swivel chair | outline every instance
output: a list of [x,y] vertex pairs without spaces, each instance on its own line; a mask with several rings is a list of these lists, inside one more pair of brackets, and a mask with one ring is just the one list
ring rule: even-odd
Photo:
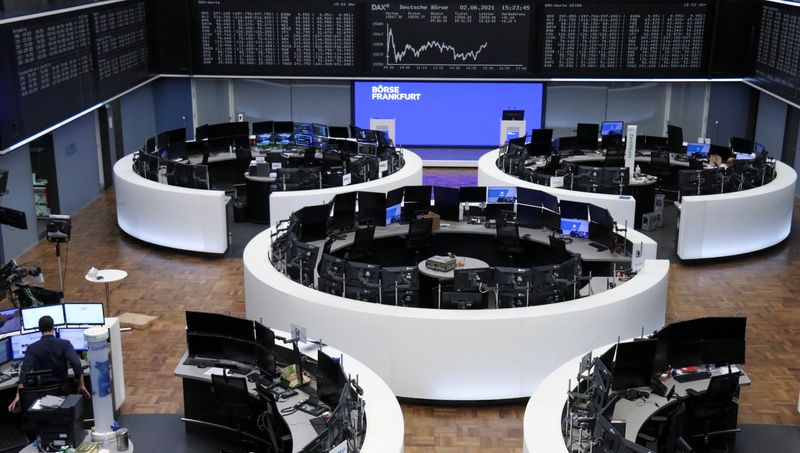
[[363,260],[372,256],[372,249],[375,230],[374,225],[356,230],[353,243],[349,251],[346,256],[347,259],[358,260]]
[[235,149],[236,162],[236,166],[238,170],[244,171],[248,169],[252,160],[252,155],[249,148],[240,147]]
[[577,123],[576,135],[579,148],[590,150],[593,150],[597,149],[598,145],[599,125],[595,123]]
[[625,167],[624,158],[624,154],[616,149],[608,149],[605,155],[604,166],[608,168],[609,167]]
[[[737,424],[739,381],[741,373],[740,372],[711,377],[707,390],[700,392],[688,388],[687,412],[688,420],[687,426],[696,428],[687,437],[693,447],[709,448],[713,443],[717,445],[733,442],[736,433],[740,431],[736,426]],[[697,427],[702,427],[698,433]]]
[[650,165],[648,170],[650,174],[659,178],[657,186],[661,191],[668,191],[678,194],[674,189],[673,180],[673,173],[670,164],[670,158],[668,153],[664,152],[652,152],[650,156]]
[[519,237],[518,225],[515,223],[507,223],[499,220],[496,224],[496,235],[498,243],[498,249],[508,255],[509,261],[509,266],[514,266],[514,257],[520,255],[524,250],[524,248]]
[[433,222],[432,218],[423,218],[421,219],[411,219],[409,226],[409,230],[406,238],[405,247],[406,250],[414,251],[415,263],[419,263],[419,255],[421,250],[428,247],[432,238]]
[[[223,375],[212,374],[212,385],[215,407],[217,414],[227,422],[232,423],[237,434],[238,443],[237,447],[242,447],[245,443],[243,437],[243,431],[242,426],[244,422],[253,418],[253,407],[247,387],[247,383],[246,378]],[[225,453],[233,450],[229,449],[222,449],[220,452]]]
[[659,451],[670,452],[680,451],[679,446],[682,440],[685,423],[686,406],[685,402],[680,400],[662,409],[668,411],[662,415],[654,415],[650,416],[644,426],[646,428],[637,434],[637,442],[638,442],[654,451]]

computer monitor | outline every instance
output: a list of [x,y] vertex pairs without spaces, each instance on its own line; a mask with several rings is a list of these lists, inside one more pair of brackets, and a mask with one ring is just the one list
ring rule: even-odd
[[266,134],[256,134],[255,143],[258,146],[268,146],[272,144],[272,134],[268,134],[264,133]]
[[0,334],[4,334],[12,332],[18,332],[22,329],[20,309],[18,308],[13,308],[1,311],[0,312]]
[[486,300],[480,292],[443,291],[441,294],[440,307],[443,309],[483,309],[488,308],[488,304]]
[[256,347],[254,341],[245,341],[235,338],[225,338],[223,341],[223,350],[225,355],[225,359],[247,365],[256,366]]
[[683,148],[683,135],[682,128],[677,126],[671,125],[667,125],[667,146],[669,151],[675,153],[680,153]]
[[220,319],[221,325],[221,329],[225,336],[236,339],[249,342],[255,342],[254,324],[253,320],[246,319],[233,316],[222,316]]
[[623,132],[624,122],[620,121],[605,121],[601,123],[600,130],[600,134],[602,137],[611,136],[622,136]]
[[442,220],[459,221],[460,201],[460,192],[458,188],[454,188],[438,186],[434,186],[433,189],[434,202],[433,211],[438,214]]
[[347,260],[325,253],[323,253],[318,266],[318,271],[320,276],[335,281],[340,281],[345,280]]
[[561,218],[559,214],[548,209],[542,209],[542,227],[547,228],[553,231],[561,231]]
[[589,221],[580,219],[568,218],[561,217],[560,224],[563,235],[575,238],[589,238]]
[[491,203],[486,205],[485,212],[485,216],[487,220],[497,220],[501,216],[503,212],[514,212],[514,203]]
[[13,356],[11,342],[11,337],[0,340],[0,365],[5,364],[13,360]]
[[269,376],[276,376],[277,372],[275,354],[275,342],[274,333],[272,330],[258,322],[255,323],[256,366],[261,372]]
[[267,135],[272,135],[274,132],[274,125],[273,121],[264,121],[262,122],[256,122],[252,123],[251,127],[252,131],[252,134],[257,136],[262,134]]
[[63,304],[56,304],[54,305],[50,305],[28,308],[24,308],[21,310],[22,318],[22,326],[24,330],[38,329],[38,323],[40,318],[44,316],[50,316],[54,322],[54,326],[63,326],[65,323],[64,309]]
[[394,223],[402,221],[401,220],[402,213],[401,208],[401,204],[396,204],[391,206],[387,206],[385,210],[385,225],[388,226]]
[[521,204],[517,204],[516,219],[518,225],[531,228],[542,228],[542,208],[537,206],[530,206]]
[[545,193],[539,190],[522,187],[518,187],[517,190],[517,203],[523,204],[531,206],[542,206],[543,198]]
[[551,194],[544,192],[542,192],[540,196],[541,200],[541,206],[545,209],[549,210],[556,213],[560,213],[559,202],[557,197]]
[[588,220],[588,205],[587,203],[562,200],[559,205],[560,209],[561,218]]
[[404,194],[404,204],[408,204],[413,203],[421,209],[430,207],[432,191],[432,186],[425,185],[421,186],[406,186]]
[[454,272],[454,288],[458,291],[470,291],[487,290],[485,289],[494,285],[494,273],[492,268],[486,267],[488,268],[464,269],[456,269]]
[[23,230],[27,230],[27,216],[25,211],[17,210],[5,207],[0,207],[0,224],[7,225],[11,227]]
[[705,159],[709,158],[710,154],[710,145],[703,143],[687,143],[687,156]]
[[224,338],[216,336],[187,332],[186,336],[187,344],[187,353],[189,357],[197,357],[213,359],[226,359],[224,347]]
[[529,154],[533,156],[546,156],[551,154],[552,150],[552,141],[553,129],[533,129],[531,132],[531,139],[528,148]]
[[76,351],[84,351],[88,350],[88,343],[84,335],[85,328],[59,328],[57,331],[58,338],[68,340]]
[[597,224],[610,227],[614,221],[606,208],[599,207],[593,204],[589,204],[589,216],[592,223],[597,223]]
[[414,290],[419,289],[420,284],[419,277],[419,269],[415,266],[402,266],[398,267],[385,267],[381,269],[381,286],[385,291],[397,289],[406,290]]
[[495,267],[493,278],[496,285],[500,287],[513,288],[527,288],[531,286],[532,280],[532,270],[528,268],[500,267]]
[[357,192],[338,193],[334,198],[333,217],[329,227],[331,231],[350,231],[355,228],[356,220],[356,202]]
[[322,204],[324,205],[307,206],[294,213],[300,224],[300,232],[299,239],[306,242],[311,242],[327,238],[329,220],[331,209],[331,204]]
[[382,226],[386,225],[385,221],[386,207],[386,195],[382,193],[372,192],[358,192],[358,208],[357,219],[359,224],[364,224],[378,226]]
[[487,192],[487,203],[515,203],[517,199],[517,187],[488,187]]
[[595,123],[578,123],[576,134],[578,147],[585,149],[596,149],[598,145],[599,125]]
[[24,358],[28,346],[41,338],[42,334],[41,332],[32,332],[30,333],[17,335],[10,337],[11,339],[12,356],[13,360],[20,360]]
[[63,306],[64,308],[66,325],[104,325],[105,323],[103,303],[65,303]]
[[191,311],[185,311],[187,333],[198,334],[224,336],[225,332],[222,327],[226,315],[216,313],[212,313]]
[[459,188],[459,201],[462,203],[485,203],[487,199],[487,188],[484,186],[465,186]]
[[348,261],[346,265],[346,279],[349,285],[363,286],[368,287],[379,287],[381,275],[381,268],[379,265],[373,264],[350,261]]
[[650,385],[652,376],[654,372],[654,366],[658,341],[657,339],[649,339],[622,343],[617,345],[617,349],[615,363],[613,369],[612,390],[622,390],[639,387],[646,387]]
[[332,407],[337,407],[343,388],[347,382],[346,376],[338,360],[331,357],[319,349],[317,359],[317,371],[316,375],[317,385],[317,395],[320,401]]
[[348,127],[334,126],[329,126],[328,129],[329,137],[342,138],[350,138],[349,131]]

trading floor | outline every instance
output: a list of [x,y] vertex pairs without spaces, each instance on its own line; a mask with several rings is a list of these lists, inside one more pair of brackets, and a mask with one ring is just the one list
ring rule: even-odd
[[[88,284],[84,278],[85,271],[93,266],[97,268],[114,267],[129,270],[128,279],[114,286],[111,296],[111,313],[118,314],[127,311],[155,316],[157,320],[145,330],[134,330],[123,334],[123,348],[126,373],[127,398],[122,408],[123,414],[179,414],[183,411],[181,380],[174,375],[175,367],[186,349],[184,311],[189,310],[216,312],[244,316],[244,292],[242,260],[238,258],[214,258],[189,254],[144,244],[122,233],[116,223],[114,190],[112,188],[73,217],[73,235],[66,258],[65,300],[103,300],[103,286]],[[753,383],[742,395],[739,424],[800,425],[797,406],[800,387],[800,278],[800,237],[797,232],[800,212],[795,208],[792,233],[786,241],[764,251],[719,261],[671,263],[666,323],[705,316],[746,316],[748,320],[746,369]],[[442,407],[402,403],[405,422],[405,452],[412,453],[520,452],[522,441],[522,421],[525,402],[516,404]],[[474,169],[425,169],[425,183],[462,185],[476,174]],[[17,261],[40,263],[49,279],[57,276],[52,244],[42,241]]]

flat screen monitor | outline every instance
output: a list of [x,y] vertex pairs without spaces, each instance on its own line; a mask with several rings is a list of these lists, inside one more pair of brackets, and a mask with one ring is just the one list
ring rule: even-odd
[[193,333],[200,334],[224,336],[223,324],[225,315],[221,314],[190,311],[185,311],[187,332],[191,334]]
[[606,121],[601,123],[600,130],[600,134],[602,137],[611,136],[622,136],[623,132],[624,123],[621,121]]
[[414,203],[421,207],[424,206],[430,207],[430,204],[432,196],[432,186],[424,185],[422,186],[406,186],[404,194],[404,203]]
[[266,121],[262,122],[256,122],[252,123],[252,134],[257,136],[261,134],[270,135],[274,132],[274,128],[273,121]]
[[529,205],[517,204],[517,216],[516,218],[518,225],[533,228],[542,228],[542,208],[537,206],[527,206]]
[[50,316],[54,322],[54,326],[63,326],[65,323],[64,309],[63,304],[57,304],[51,305],[37,307],[25,308],[22,309],[22,325],[24,330],[38,329],[38,323],[40,318],[44,316]]
[[329,137],[342,138],[350,138],[349,131],[349,127],[329,126],[328,129]]
[[671,125],[667,125],[667,146],[669,151],[676,153],[680,153],[680,151],[683,147],[683,135],[682,128],[677,126]]
[[454,288],[459,291],[473,291],[484,290],[488,287],[493,285],[494,281],[493,268],[478,268],[476,269],[456,269],[454,272]]
[[517,199],[517,187],[488,187],[487,192],[487,203],[515,203]]
[[0,366],[13,360],[13,357],[11,343],[11,338],[5,338],[0,341]]
[[187,333],[187,352],[189,357],[199,357],[213,359],[225,359],[226,357],[224,347],[224,338],[213,336],[188,332]]
[[317,395],[320,400],[331,407],[337,407],[343,388],[346,384],[346,377],[338,360],[327,355],[322,350],[318,350],[316,380],[317,378]]
[[562,218],[579,219],[584,220],[588,220],[588,205],[587,203],[562,200],[559,205]]
[[358,223],[379,226],[385,225],[386,195],[382,193],[372,192],[358,192]]
[[654,372],[654,364],[658,340],[654,339],[634,341],[617,344],[617,349],[615,363],[613,369],[612,390],[622,390],[630,388],[643,387],[649,386]]
[[562,217],[560,221],[561,229],[563,235],[575,238],[589,238],[589,221],[580,219],[566,218]]
[[256,134],[255,140],[255,144],[258,146],[268,146],[272,144],[271,140],[273,134],[263,133],[265,134]]
[[84,351],[88,350],[88,343],[84,335],[85,328],[60,328],[57,332],[58,338],[68,340],[72,345],[75,351]]
[[557,197],[551,194],[542,191],[541,195],[542,207],[546,209],[556,213],[560,213],[559,202]]
[[300,241],[310,242],[325,239],[327,236],[328,226],[331,209],[331,204],[323,204],[325,205],[307,206],[295,213],[300,224]]
[[517,190],[517,202],[521,204],[532,206],[542,206],[543,196],[544,192],[537,190],[523,187],[519,187]]
[[255,322],[256,344],[256,365],[261,372],[274,377],[277,373],[275,355],[275,342],[274,333],[272,330],[258,322]]
[[486,206],[484,214],[487,220],[496,220],[505,212],[514,212],[514,205],[511,203],[491,203]]
[[589,213],[591,222],[610,227],[612,225],[613,221],[610,214],[606,208],[599,207],[593,204],[589,204]]
[[255,340],[254,327],[254,321],[247,319],[231,316],[223,316],[221,319],[222,326],[221,327],[225,336],[243,341],[254,342]]
[[752,141],[743,138],[731,137],[730,140],[730,146],[732,151],[736,153],[752,153],[754,149],[754,145]]
[[459,221],[460,201],[460,191],[456,188],[438,186],[434,186],[433,189],[434,204],[433,211],[440,215],[442,220]]
[[740,153],[735,153],[734,156],[736,160],[741,160],[739,161],[748,160],[754,160],[755,158],[752,154]]
[[356,202],[357,192],[338,193],[334,198],[333,217],[330,226],[330,230],[335,231],[349,231],[355,229],[356,213]]
[[34,343],[40,339],[42,335],[41,332],[33,332],[25,334],[17,335],[10,337],[11,339],[12,354],[13,360],[20,360],[24,358],[27,349],[29,345]]
[[25,211],[17,210],[4,207],[0,207],[0,224],[7,225],[11,227],[23,230],[27,230],[27,217]]
[[18,308],[13,308],[1,311],[0,312],[0,334],[4,334],[12,332],[18,332],[22,329],[20,309]]
[[561,231],[561,218],[559,214],[555,212],[551,211],[547,209],[542,209],[542,227],[550,229],[554,231]]
[[710,156],[710,145],[702,143],[687,143],[687,150],[686,154],[691,157],[706,159]]
[[248,365],[256,366],[256,349],[254,341],[245,341],[235,338],[225,338],[223,341],[223,350],[225,355],[225,359],[234,361],[235,362]]
[[609,225],[603,225],[592,222],[589,225],[589,239],[602,245],[609,249],[614,249],[615,244],[613,228]]
[[401,204],[396,204],[391,206],[386,207],[385,214],[385,225],[388,226],[401,220]]
[[105,321],[103,307],[103,303],[65,303],[64,306],[65,318],[66,324],[75,325],[104,325]]
[[459,192],[459,199],[461,203],[485,203],[487,199],[487,190],[485,186],[471,186],[469,187],[460,187]]

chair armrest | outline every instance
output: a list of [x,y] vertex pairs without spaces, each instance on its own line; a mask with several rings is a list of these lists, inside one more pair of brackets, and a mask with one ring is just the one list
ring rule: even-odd
[[649,421],[655,422],[658,423],[663,423],[667,422],[668,418],[664,416],[651,416],[650,418],[649,416]]
[[695,397],[700,396],[706,393],[706,391],[697,391],[693,389],[687,389],[686,392],[688,396]]
[[655,437],[642,433],[638,433],[637,438],[640,438],[646,441],[647,442],[655,442],[657,439]]

